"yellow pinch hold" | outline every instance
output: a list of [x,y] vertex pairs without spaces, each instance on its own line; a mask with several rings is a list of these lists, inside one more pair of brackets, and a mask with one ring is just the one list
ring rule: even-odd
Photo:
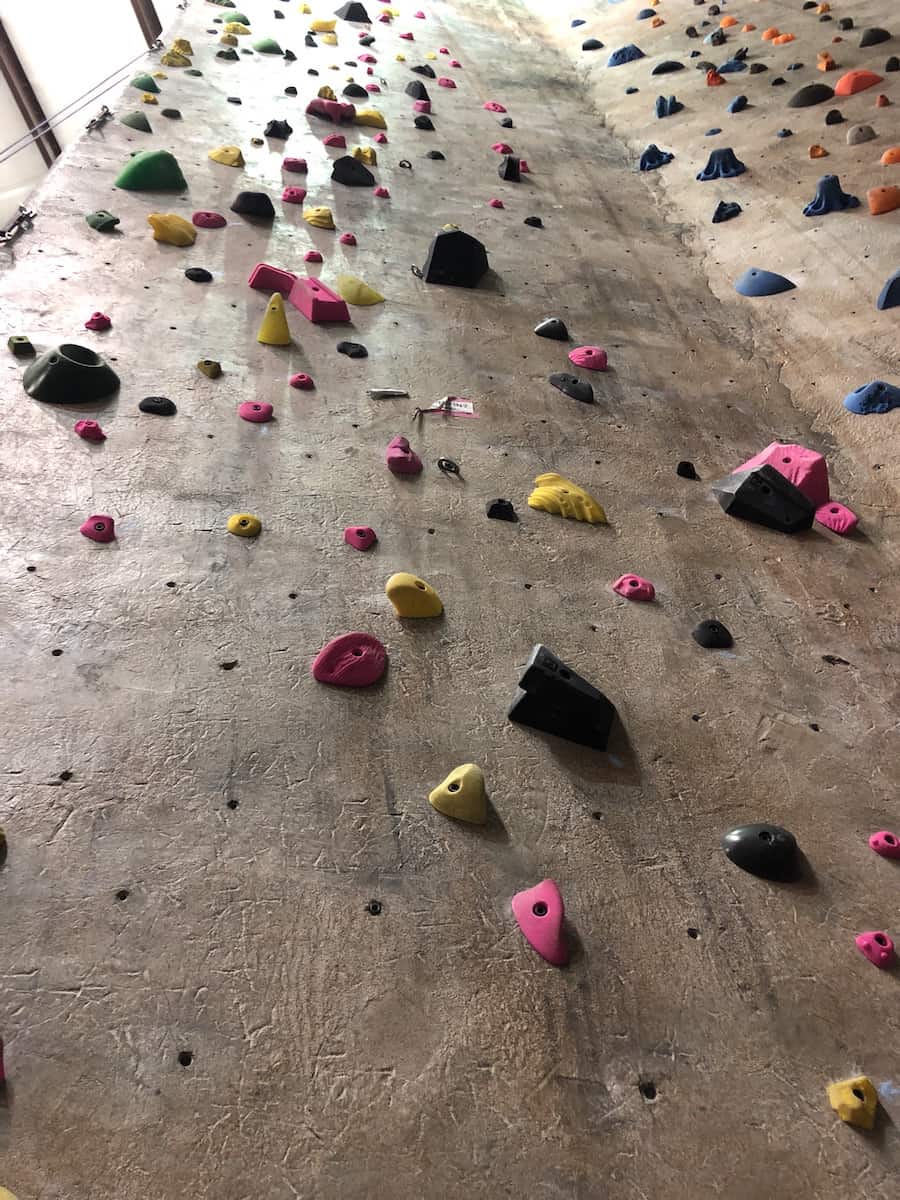
[[303,219],[312,226],[320,229],[333,230],[336,228],[331,210],[326,206],[315,206],[303,210]]
[[321,35],[321,43],[327,45],[338,45],[338,38],[336,34],[329,32]]
[[312,33],[333,33],[336,27],[336,19],[327,19],[317,18],[311,22],[309,28]]
[[237,536],[251,538],[260,535],[262,527],[260,519],[253,514],[245,513],[237,513],[228,518],[227,531]]
[[369,306],[384,302],[385,297],[356,276],[349,274],[339,274],[336,279],[335,286],[338,293],[347,303],[357,306]]
[[176,214],[151,213],[147,219],[153,231],[153,237],[156,241],[182,247],[193,245],[196,240],[197,232],[194,226],[188,221]]
[[173,40],[170,51],[182,54],[188,56],[192,56],[194,52],[190,41],[185,38],[177,38]]
[[854,1126],[868,1130],[873,1129],[878,1102],[878,1095],[871,1081],[865,1076],[859,1076],[830,1084],[827,1089],[829,1103],[843,1121]]
[[482,770],[477,764],[467,763],[453,770],[429,795],[429,803],[439,812],[446,816],[469,823],[480,824],[487,823],[488,809],[484,775]]
[[168,79],[168,75],[161,71],[154,72],[152,77],[156,79]]
[[163,54],[160,59],[160,63],[165,66],[172,67],[190,67],[192,64],[191,59],[186,55],[171,49]]
[[399,572],[391,576],[386,583],[385,591],[398,617],[415,618],[439,617],[443,611],[443,605],[435,589],[419,577],[407,572]]
[[337,99],[336,95],[332,88],[327,85],[323,85],[318,91],[317,96],[320,98],[332,101],[336,101]]
[[354,120],[355,124],[359,125],[375,127],[381,129],[387,129],[387,124],[385,119],[381,112],[373,108],[365,108],[357,110]]
[[352,152],[352,156],[369,166],[377,166],[377,153],[373,147],[356,146]]
[[243,168],[246,164],[239,146],[232,145],[222,145],[213,149],[208,152],[208,157],[212,160],[220,164],[236,168]]
[[550,472],[539,475],[535,480],[535,489],[528,498],[529,507],[559,515],[567,518],[594,524],[607,522],[606,514],[598,502],[585,490],[559,474]]
[[257,341],[262,344],[281,346],[290,345],[292,340],[286,317],[283,298],[280,293],[274,292],[271,296],[257,335]]

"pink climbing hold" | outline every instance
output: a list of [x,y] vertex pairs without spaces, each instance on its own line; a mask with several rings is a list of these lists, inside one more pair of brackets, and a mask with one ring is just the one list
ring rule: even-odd
[[369,77],[370,76],[374,75],[374,68],[370,66],[366,68],[366,73]]
[[497,113],[506,113],[507,111],[503,105],[495,101],[489,101],[484,103],[483,108],[485,110]]
[[103,514],[95,514],[88,517],[79,528],[82,535],[91,540],[100,543],[107,543],[115,540],[115,527],[114,520],[111,516]]
[[321,252],[316,249],[309,249],[304,256],[304,261],[312,263],[320,263],[324,260]]
[[192,214],[192,222],[196,227],[203,228],[219,228],[224,227],[227,223],[226,218],[219,213],[208,211],[197,211]]
[[346,139],[343,134],[333,133],[326,136],[323,140],[323,145],[327,147],[338,148],[346,148]]
[[606,352],[599,346],[583,346],[575,348],[569,352],[568,357],[571,362],[580,367],[587,369],[603,371],[607,369],[608,359]]
[[652,583],[642,577],[632,574],[624,574],[611,585],[613,590],[622,596],[631,600],[642,601],[653,601],[655,597],[655,589]]
[[413,105],[414,112],[425,113],[431,113],[431,100],[416,99]]
[[377,536],[374,530],[369,527],[350,526],[344,529],[344,539],[346,543],[361,551],[367,550],[373,546],[377,540]]
[[292,173],[307,173],[308,168],[306,159],[295,157],[285,157],[282,161],[282,169]]
[[493,198],[489,200],[489,205],[493,208],[498,209],[502,209],[505,207],[501,199]]
[[101,442],[107,438],[101,427],[96,421],[88,419],[83,419],[76,422],[73,428],[75,433],[80,437],[85,440],[93,442]]
[[519,163],[519,167],[520,173],[527,174],[531,173],[529,165],[526,159],[520,159]]
[[440,47],[438,52],[441,54],[447,55],[451,54],[449,48],[445,47]]
[[242,402],[238,408],[238,414],[243,420],[253,423],[264,423],[272,420],[274,411],[272,404],[263,402]]
[[855,940],[856,946],[865,957],[878,968],[885,969],[893,964],[895,955],[892,939],[885,933],[881,931],[870,931],[858,935]]
[[455,59],[451,59],[448,65],[453,68],[461,68],[462,66],[461,62]]
[[858,516],[844,505],[833,501],[829,502],[816,509],[815,520],[836,534],[843,535],[850,533],[858,526]]
[[384,23],[388,23],[392,21],[392,17],[389,12],[383,11],[376,19],[380,22]]
[[492,150],[503,155],[510,155],[514,154],[513,147],[505,142],[502,141],[492,144]]
[[402,436],[396,436],[388,445],[386,452],[386,462],[389,469],[393,474],[408,475],[419,474],[422,470],[422,462],[418,455],[411,448],[407,439]]
[[382,132],[378,132],[373,139],[376,144],[388,144],[388,139],[386,134]]
[[521,931],[528,942],[539,955],[554,966],[565,966],[569,960],[569,951],[563,932],[563,922],[565,913],[563,899],[555,882],[546,878],[536,886],[516,894],[512,900],[512,910]]
[[301,390],[310,390],[314,389],[315,385],[312,377],[305,373],[294,373],[290,378],[289,383],[291,387]]
[[378,94],[382,91],[379,85],[375,83],[369,83],[365,85],[367,92],[374,94]]
[[344,245],[353,246],[357,246],[357,237],[351,232],[343,232],[339,238],[339,242]]
[[399,36],[402,40],[413,41],[414,37],[410,31],[405,33],[401,33]]
[[377,62],[377,58],[370,53],[366,52],[358,55],[358,61],[365,63],[371,63],[373,64]]
[[880,831],[870,836],[869,845],[874,852],[883,857],[894,859],[900,859],[900,837],[889,831]]
[[374,195],[379,198],[390,198],[390,192],[385,186],[379,185],[374,190]]
[[453,79],[448,77],[438,77],[438,86],[449,89],[456,89],[457,85]]
[[290,302],[312,323],[329,322],[347,322],[351,320],[347,305],[343,298],[318,279],[311,277],[299,277],[291,290],[289,297]]
[[413,17],[417,19],[425,19],[425,13],[420,10],[413,13]]
[[337,637],[325,645],[313,661],[311,668],[314,677],[318,682],[347,687],[364,687],[376,682],[384,674],[387,658],[385,647],[376,637],[365,633],[353,632]]
[[85,322],[85,328],[94,331],[104,331],[110,329],[112,325],[111,319],[105,314],[99,311],[93,313],[89,319]]
[[250,288],[272,292],[279,292],[284,296],[288,295],[296,280],[297,276],[292,272],[264,263],[259,263],[252,270],[248,280]]
[[824,456],[798,444],[785,444],[773,442],[762,451],[737,468],[737,472],[755,469],[763,465],[769,465],[796,486],[816,507],[816,519],[837,534],[852,531],[858,522],[856,515],[842,505],[830,501],[830,490],[827,464]]
[[301,204],[304,200],[307,194],[307,189],[297,186],[288,186],[283,189],[281,198],[284,203]]

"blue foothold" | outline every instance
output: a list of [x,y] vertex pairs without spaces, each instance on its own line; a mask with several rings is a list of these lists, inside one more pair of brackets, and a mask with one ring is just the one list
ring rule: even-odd
[[625,94],[628,95],[638,93],[639,89],[635,86],[630,86],[625,89]]
[[774,295],[794,289],[797,285],[782,275],[758,268],[748,268],[738,279],[735,283],[735,289],[739,294],[749,297],[760,297]]
[[748,69],[745,61],[734,58],[727,61],[717,68],[719,74],[726,74],[743,72]]
[[857,197],[844,192],[841,188],[839,177],[833,174],[827,174],[818,181],[815,197],[804,207],[803,212],[805,216],[812,217],[859,207],[861,202]]
[[889,278],[882,289],[876,302],[876,307],[880,310],[885,310],[900,305],[900,269],[893,274]]
[[781,139],[787,138],[793,136],[793,131],[787,128],[783,128],[777,132],[776,136]]
[[744,95],[737,95],[730,103],[727,107],[727,111],[732,114],[739,113],[748,107],[748,98]]
[[644,8],[638,12],[636,19],[641,20],[652,19],[656,14],[653,8]]
[[585,19],[578,18],[574,18],[571,22],[571,27],[575,28],[585,24],[586,23]]
[[653,170],[665,165],[673,160],[674,153],[661,151],[656,145],[651,143],[646,147],[641,156],[639,168],[642,172]]
[[882,414],[889,412],[895,408],[900,408],[900,387],[881,381],[873,381],[849,393],[843,401],[845,409],[859,415]]
[[629,44],[614,51],[610,56],[607,63],[607,67],[615,67],[626,64],[644,57],[644,53],[635,44]]
[[657,98],[655,109],[657,118],[662,118],[674,115],[683,110],[684,106],[674,95],[667,97],[661,96]]
[[737,159],[732,148],[726,147],[713,150],[710,154],[707,164],[696,176],[698,181],[708,181],[723,178],[731,178],[743,174],[746,169],[744,164]]
[[742,211],[742,206],[736,202],[730,202],[720,201],[715,210],[712,219],[712,223],[720,223],[737,217]]
[[722,132],[721,128],[715,127],[710,129],[706,132],[705,136],[709,137],[718,135]]

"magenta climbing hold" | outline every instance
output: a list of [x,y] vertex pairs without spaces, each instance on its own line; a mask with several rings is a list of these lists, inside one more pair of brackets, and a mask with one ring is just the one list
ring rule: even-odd
[[341,234],[339,238],[339,242],[344,245],[353,246],[357,246],[357,239],[354,233],[348,231]]
[[445,55],[450,55],[450,50],[446,47],[439,47],[439,53]]
[[356,108],[352,103],[348,103],[316,97],[309,102],[306,109],[306,114],[337,123],[348,123],[354,121],[356,116]]
[[489,200],[489,206],[496,209],[502,209],[505,207],[502,200],[497,198],[493,198]]
[[240,404],[238,408],[238,414],[243,420],[253,423],[266,423],[273,419],[274,410],[272,404],[263,402],[251,402],[247,401]]
[[495,101],[488,101],[483,104],[483,109],[489,111],[497,113],[506,113],[507,109],[501,104]]
[[834,501],[830,501],[816,509],[815,516],[815,521],[839,535],[845,535],[852,532],[858,525],[858,516],[844,505]]
[[608,365],[608,355],[600,346],[580,346],[570,351],[568,355],[569,360],[579,367],[592,370],[605,371]]
[[312,390],[315,386],[312,377],[305,373],[301,372],[292,375],[289,380],[290,387],[302,390]]
[[493,144],[491,148],[496,152],[503,155],[511,155],[515,153],[512,146],[505,142],[501,141]]
[[[366,91],[373,94],[380,94],[382,88],[377,84],[373,82],[365,84]],[[371,68],[368,69],[371,71]]]
[[890,967],[894,963],[895,954],[893,941],[884,931],[869,931],[860,934],[855,939],[856,946],[865,957],[878,968],[883,969]]
[[291,173],[307,173],[308,168],[306,158],[286,157],[282,161],[282,169]]
[[563,924],[565,912],[563,899],[556,883],[548,878],[535,886],[518,893],[512,899],[512,910],[521,931],[527,941],[540,956],[553,965],[564,966],[569,962],[569,951],[563,931]]
[[313,661],[311,668],[314,677],[318,682],[347,687],[364,687],[372,684],[382,677],[386,667],[387,657],[384,645],[371,634],[353,632],[336,637],[325,645]]
[[519,170],[521,174],[527,174],[531,173],[529,163],[524,159],[519,159]]
[[81,534],[90,540],[100,543],[107,543],[115,540],[115,527],[114,520],[111,516],[103,514],[94,514],[87,518],[80,527]]
[[410,32],[400,33],[399,37],[404,40],[413,41],[415,36]]
[[346,543],[361,551],[369,550],[377,540],[377,536],[374,530],[369,527],[349,526],[344,529],[344,539]]
[[259,263],[252,270],[247,283],[252,288],[272,292],[279,292],[284,296],[289,294],[297,278],[295,273],[264,263]]
[[358,61],[362,63],[373,64],[377,62],[377,58],[368,52],[364,52],[358,56]]
[[312,263],[320,263],[324,260],[321,252],[316,249],[309,249],[304,256],[304,261]]
[[889,831],[880,831],[871,835],[869,839],[869,846],[874,852],[883,857],[894,859],[900,859],[900,837]]
[[386,134],[382,132],[379,132],[374,136],[373,141],[377,144],[388,144],[388,139]]
[[282,201],[286,203],[301,204],[304,200],[307,194],[307,189],[297,186],[289,186],[284,188],[281,197]]
[[620,595],[631,600],[642,601],[653,601],[655,597],[655,588],[651,582],[634,574],[623,574],[611,585],[612,589]]
[[448,65],[452,68],[462,68],[462,65],[460,61],[455,59],[451,59]]
[[346,302],[336,293],[315,277],[298,277],[289,294],[289,301],[312,323],[329,322],[347,322],[351,320]]
[[380,185],[374,189],[373,195],[379,198],[390,198],[390,193],[388,189],[382,185]]
[[438,86],[450,89],[456,89],[457,86],[455,81],[451,78],[447,77],[439,77],[437,81]]
[[220,214],[213,211],[201,211],[193,212],[191,220],[193,224],[199,228],[223,228],[227,223],[226,218]]
[[414,101],[413,108],[415,112],[424,113],[431,113],[431,100],[418,99]]
[[111,320],[108,315],[98,311],[93,313],[89,319],[85,322],[85,328],[94,331],[104,331],[109,329],[113,326]]
[[386,463],[390,471],[395,474],[406,475],[412,475],[419,474],[422,470],[422,462],[416,452],[412,450],[408,440],[402,436],[397,436],[390,441],[386,450]]
[[105,440],[106,436],[98,422],[88,419],[83,419],[76,422],[73,428],[75,433],[80,437],[85,440],[93,442],[101,442]]
[[815,519],[837,534],[850,533],[858,523],[856,515],[848,508],[831,500],[827,464],[823,455],[797,444],[784,444],[775,442],[737,468],[736,472],[748,471],[767,465],[777,471],[803,493],[816,509]]
[[323,140],[323,145],[327,147],[338,148],[346,148],[346,139],[343,134],[333,133],[326,136]]

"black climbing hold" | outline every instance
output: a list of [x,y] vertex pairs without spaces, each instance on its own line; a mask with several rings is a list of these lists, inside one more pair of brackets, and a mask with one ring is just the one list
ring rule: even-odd
[[630,86],[625,89],[625,95],[631,95],[635,94],[639,92],[638,88],[634,86]]
[[459,464],[454,460],[444,457],[440,457],[435,463],[443,473],[457,475],[461,475]]
[[414,99],[429,101],[430,97],[426,87],[420,80],[410,80],[407,84],[404,90],[407,95]]
[[549,381],[553,386],[571,398],[591,405],[594,401],[593,389],[590,384],[568,373],[561,372],[550,375]]
[[705,60],[695,63],[695,70],[705,73],[711,70],[715,70],[715,64]]
[[358,2],[358,0],[348,0],[348,2],[342,5],[339,9],[335,10],[335,16],[348,22],[370,24],[371,20],[363,4]]
[[433,68],[427,64],[423,64],[421,65],[417,65],[410,68],[412,72],[430,78],[436,78],[436,74]]
[[426,262],[421,273],[424,282],[454,286],[475,287],[488,269],[487,251],[477,239],[459,229],[439,231],[432,240]]
[[434,130],[434,125],[430,117],[424,114],[419,114],[414,119],[414,123],[415,127],[421,130]]
[[359,44],[362,46],[369,46],[373,44],[376,40],[374,36],[370,34],[366,34],[365,36],[359,38]]
[[746,168],[742,162],[737,159],[732,148],[726,147],[713,150],[704,169],[699,172],[696,177],[698,181],[709,181],[724,178],[731,178],[743,174]]
[[441,161],[445,160],[445,156],[440,150],[430,150],[424,157],[437,161]]
[[348,341],[341,341],[336,346],[337,352],[351,358],[363,358],[368,357],[368,352],[365,346],[359,343]]
[[163,108],[161,111],[161,115],[169,119],[181,119],[182,115],[179,109],[171,108]]
[[651,143],[646,147],[641,156],[639,166],[640,171],[645,172],[656,169],[671,162],[674,157],[673,153],[660,150],[656,144]]
[[233,47],[218,50],[215,58],[226,61],[239,61],[239,56]]
[[748,57],[749,51],[749,47],[740,47],[734,54],[732,60],[733,61],[743,62]]
[[819,16],[819,23],[825,23],[833,21],[833,17],[829,14],[823,14]]
[[717,47],[725,44],[727,39],[725,34],[722,30],[718,30],[713,33],[709,39],[709,44]]
[[509,116],[505,116],[499,120],[498,124],[503,128],[513,128],[514,126],[513,120]]
[[242,98],[235,96],[227,96],[227,102],[236,105],[242,105]]
[[786,70],[791,71],[799,70],[803,69],[804,64],[799,62],[795,62],[788,65]]
[[684,31],[686,36],[694,39],[700,37],[699,32],[694,25],[690,25]]
[[289,62],[296,61],[297,56],[293,51],[289,49],[285,49],[283,53],[284,60]]
[[351,156],[346,155],[337,159],[333,164],[332,179],[349,187],[374,187],[376,182],[374,175],[361,161]]
[[292,128],[287,121],[272,119],[268,123],[264,131],[264,136],[280,140],[284,140],[288,139],[293,131]]
[[762,73],[768,70],[768,66],[764,63],[760,62],[755,62],[750,65],[749,70],[750,74],[757,74]]
[[521,182],[520,159],[514,155],[504,155],[498,167],[498,174],[503,181]]
[[787,138],[793,136],[793,131],[788,128],[782,128],[777,132],[776,136],[782,139]]
[[847,17],[839,19],[838,23],[839,30],[846,31],[854,29],[854,23],[853,18]]
[[184,273],[187,278],[194,282],[211,282],[213,277],[210,271],[204,268],[198,267],[191,267],[186,269]]
[[145,413],[162,416],[173,416],[178,411],[175,403],[168,398],[160,396],[149,396],[141,400],[138,406],[139,410]]
[[704,136],[709,137],[716,136],[722,132],[721,128],[717,127],[713,127],[706,131]]
[[567,341],[569,338],[569,333],[565,324],[561,319],[554,317],[548,317],[539,322],[534,329],[534,333],[538,336],[549,339],[561,341]]
[[313,68],[309,68],[307,72],[308,76],[319,76],[319,71]]
[[713,649],[727,649],[733,645],[733,639],[729,630],[722,623],[712,619],[706,619],[699,623],[692,633],[693,638],[701,647]]
[[730,515],[786,533],[795,533],[811,528],[815,513],[814,505],[798,488],[768,464],[749,470],[736,472],[713,484],[712,491],[724,511]]
[[185,75],[197,77],[201,77],[203,73],[201,70],[194,68],[189,68],[184,71]]
[[354,82],[349,82],[342,91],[343,95],[349,98],[367,98],[369,94],[364,87]]
[[888,73],[900,71],[900,59],[896,56],[890,56],[886,61],[884,69]]
[[284,89],[284,94],[290,96],[297,96],[298,92],[297,88],[293,86],[289,86]]
[[535,228],[543,228],[543,220],[538,216],[529,216],[525,218],[523,223]]
[[34,399],[48,403],[92,403],[109,397],[119,386],[119,378],[110,366],[91,349],[74,344],[62,344],[41,354],[26,368],[23,378],[24,390]]
[[305,41],[305,46],[313,48],[318,45],[314,37],[310,33],[306,33],[304,41]]
[[602,750],[606,748],[616,712],[615,708],[605,695],[561,661],[546,647],[539,644],[534,648],[519,682],[517,692],[507,715],[510,720],[591,748]]
[[819,179],[814,199],[807,204],[803,210],[804,215],[808,217],[823,215],[833,212],[857,208],[861,205],[858,198],[843,191],[841,187],[839,177],[833,174],[827,174]]
[[783,77],[779,76],[772,80],[770,86],[780,86],[785,85],[786,81]]
[[822,83],[815,83],[806,85],[793,95],[788,102],[788,107],[799,108],[811,106],[824,102],[833,98],[835,93],[831,87]]
[[832,109],[825,115],[825,125],[830,126],[844,122],[845,118],[839,109]]
[[691,480],[699,480],[699,476],[697,473],[693,463],[689,460],[680,460],[676,467],[676,474],[680,477]]
[[817,0],[804,0],[802,7],[803,11],[817,7]]
[[678,61],[672,60],[665,60],[654,67],[651,72],[651,75],[662,75],[679,71],[684,69],[684,64]]
[[886,310],[900,305],[900,269],[891,275],[884,285],[876,302],[876,307],[880,310]]
[[583,42],[581,47],[583,51],[594,51],[603,48],[604,44],[596,38],[588,38]]
[[721,845],[730,861],[742,869],[759,877],[774,880],[788,881],[797,877],[799,864],[798,846],[793,834],[778,826],[760,823],[734,827],[722,837]]
[[879,44],[891,39],[891,34],[885,29],[876,27],[872,27],[863,31],[860,39],[859,46],[864,47]]
[[684,106],[674,95],[667,97],[661,96],[657,98],[655,106],[655,111],[657,118],[663,118],[674,115],[683,110]]
[[719,5],[713,4],[708,8],[708,12],[710,16],[716,16],[720,15],[721,11]]
[[498,498],[487,502],[486,509],[486,514],[488,518],[511,522],[517,522],[518,518],[512,502],[506,499]]
[[230,207],[232,211],[240,215],[256,217],[268,220],[273,220],[275,216],[275,210],[270,198],[266,193],[253,191],[241,191]]
[[283,11],[278,10],[274,10],[274,15],[275,19],[285,19]]
[[721,223],[732,219],[736,217],[742,212],[742,208],[740,204],[736,202],[719,201],[712,218],[712,223]]
[[400,168],[412,170],[412,164],[409,160],[401,159],[398,163],[398,168]]

